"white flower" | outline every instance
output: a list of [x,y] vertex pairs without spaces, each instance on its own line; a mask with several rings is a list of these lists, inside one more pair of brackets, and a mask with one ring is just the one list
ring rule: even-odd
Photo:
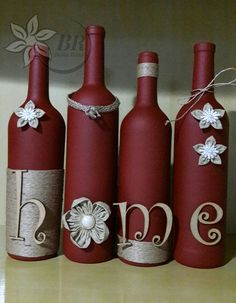
[[34,102],[31,100],[29,100],[26,104],[24,108],[20,107],[15,111],[15,113],[19,118],[17,122],[17,127],[22,127],[28,124],[32,127],[35,128],[37,128],[39,123],[38,119],[42,117],[45,113],[42,109],[36,108]]
[[227,148],[227,147],[221,144],[216,144],[216,141],[214,137],[212,136],[211,136],[206,139],[205,144],[197,144],[194,146],[193,147],[196,152],[201,155],[199,158],[198,166],[199,165],[205,165],[211,162],[218,165],[223,164],[219,155],[223,153]]
[[96,244],[100,244],[104,242],[108,238],[109,234],[109,230],[104,222],[108,219],[111,213],[109,206],[105,203],[101,202],[92,203],[88,198],[83,197],[73,201],[71,210],[66,212],[63,217],[63,222],[66,229],[70,231],[70,237],[73,243],[80,248],[87,248],[90,244],[92,238]]
[[221,109],[213,109],[213,107],[208,103],[206,103],[203,108],[203,110],[195,110],[191,112],[192,116],[198,120],[200,120],[199,125],[201,129],[207,128],[211,125],[213,128],[218,129],[223,129],[221,121],[219,119],[223,117],[225,112],[225,110]]
[[38,19],[37,15],[34,15],[28,22],[26,27],[27,31],[22,27],[16,24],[12,23],[11,22],[11,27],[13,35],[20,40],[17,40],[13,42],[9,45],[7,46],[6,50],[17,53],[23,51],[24,49],[24,61],[25,65],[28,65],[33,58],[33,56],[29,56],[29,54],[31,47],[35,45],[39,53],[45,56],[48,56],[47,48],[47,44],[46,44],[41,41],[45,41],[48,40],[56,34],[56,32],[52,30],[46,29],[45,29],[38,31]]

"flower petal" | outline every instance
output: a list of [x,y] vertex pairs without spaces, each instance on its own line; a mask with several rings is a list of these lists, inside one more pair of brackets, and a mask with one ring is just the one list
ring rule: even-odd
[[93,205],[91,201],[89,200],[87,200],[87,203],[83,203],[81,206],[82,209],[84,214],[87,215],[91,215],[93,210]]
[[227,148],[227,147],[221,144],[216,144],[216,148],[219,154],[222,154]]
[[24,52],[23,57],[24,65],[27,66],[33,59],[33,57],[30,52],[31,48],[30,47],[26,47]]
[[68,230],[70,230],[70,227],[67,221],[69,219],[70,215],[70,211],[68,211],[62,216],[62,220],[64,227]]
[[202,150],[204,146],[203,144],[197,144],[193,146],[194,150],[199,154],[202,154]]
[[34,128],[37,128],[39,123],[38,119],[36,118],[33,119],[29,121],[29,125]]
[[18,119],[17,123],[17,127],[19,128],[24,126],[29,122],[22,117]]
[[38,18],[36,14],[35,16],[34,16],[28,21],[27,26],[27,31],[29,36],[31,36],[35,35],[36,31],[37,33],[38,27]]
[[210,145],[211,146],[216,144],[216,140],[215,140],[214,136],[211,136],[207,138],[205,142],[205,145]]
[[200,129],[204,129],[209,127],[210,126],[210,122],[209,122],[205,120],[200,120],[199,124],[200,128]]
[[100,224],[100,228],[97,228],[97,224],[91,231],[91,236],[95,243],[99,244],[103,243],[107,239],[109,235],[109,231],[106,225],[106,224],[101,221]]
[[72,203],[71,209],[72,208],[77,208],[77,206],[82,207],[83,202],[84,203],[88,203],[86,202],[90,200],[89,199],[85,197],[81,197],[83,198],[75,199]]
[[219,155],[216,155],[212,160],[211,158],[211,162],[218,165],[221,165],[222,163],[221,159]]
[[211,123],[212,127],[216,129],[223,129],[221,121],[218,119],[216,121]]
[[21,117],[24,115],[24,109],[20,107],[14,112],[16,115],[16,116]]
[[81,208],[78,207],[78,209],[76,208],[72,208],[70,212],[71,216],[80,217],[84,214],[83,213],[81,209]]
[[70,214],[66,220],[68,226],[70,231],[73,232],[80,230],[82,228],[81,221],[81,217],[79,216],[74,216]]
[[30,109],[28,110],[32,109],[32,111],[35,107],[35,105],[33,101],[31,100],[30,100],[26,103],[25,108],[26,109]]
[[100,201],[99,201],[95,203],[94,202],[93,209],[93,213],[92,211],[93,216],[97,219],[102,219],[100,220],[106,221],[109,217],[111,213],[110,207],[105,203]]
[[72,207],[71,212],[73,215],[82,217],[84,214],[84,213],[81,207],[79,206],[77,206],[73,208]]
[[40,31],[36,34],[36,39],[40,41],[45,41],[53,37],[56,33],[55,31],[46,29],[44,29]]
[[27,38],[27,34],[24,29],[24,28],[16,24],[12,23],[11,24],[11,28],[12,32],[14,35],[16,37],[20,39],[25,40]]
[[211,160],[207,158],[203,155],[202,154],[199,158],[198,165],[202,166],[208,164],[210,161]]
[[203,108],[203,111],[206,111],[213,110],[213,107],[210,105],[212,104],[206,103]]
[[82,229],[78,232],[71,232],[71,234],[70,236],[73,243],[80,248],[86,248],[90,245],[91,241],[90,231],[83,229]]
[[18,40],[11,43],[11,44],[7,46],[6,50],[10,51],[11,52],[21,52],[26,46],[26,42],[21,40]]
[[213,110],[217,113],[220,118],[224,116],[225,112],[225,110],[221,109],[215,109]]
[[45,113],[42,109],[36,108],[38,109],[34,109],[36,110],[34,111],[37,118],[41,118]]
[[191,112],[192,116],[198,120],[201,120],[203,115],[203,111],[201,110],[195,110]]
[[93,209],[93,205],[91,201],[87,198],[86,197],[82,197],[82,198],[77,199],[73,201],[72,206],[72,208],[76,208],[77,210],[81,212],[85,215],[89,215],[91,214]]

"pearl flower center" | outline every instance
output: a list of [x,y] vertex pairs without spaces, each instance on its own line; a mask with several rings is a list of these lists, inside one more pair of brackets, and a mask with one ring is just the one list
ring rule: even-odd
[[95,225],[96,222],[94,217],[91,215],[84,215],[81,221],[81,223],[83,227],[84,228],[88,230],[92,229]]

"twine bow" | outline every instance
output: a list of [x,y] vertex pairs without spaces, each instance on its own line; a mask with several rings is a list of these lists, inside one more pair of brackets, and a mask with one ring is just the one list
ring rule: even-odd
[[177,100],[187,100],[181,104],[184,105],[188,104],[194,100],[195,99],[196,99],[194,103],[179,117],[176,119],[171,120],[167,120],[165,124],[166,125],[170,123],[175,122],[182,119],[199,101],[204,94],[205,92],[209,92],[213,88],[230,85],[231,86],[236,86],[236,78],[228,82],[224,82],[214,83],[215,80],[222,74],[228,71],[235,71],[236,73],[236,69],[231,67],[222,70],[215,75],[215,76],[209,83],[206,87],[192,90],[192,94],[188,96],[183,97]]
[[86,110],[85,112],[86,116],[87,116],[92,119],[97,119],[95,118],[101,117],[101,116],[94,106],[89,106]]

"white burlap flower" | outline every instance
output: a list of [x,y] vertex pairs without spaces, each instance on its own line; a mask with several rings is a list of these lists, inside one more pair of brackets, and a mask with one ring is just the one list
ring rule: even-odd
[[27,124],[32,127],[35,128],[37,128],[39,123],[38,119],[42,117],[45,113],[42,109],[36,108],[34,102],[31,100],[27,102],[24,108],[20,107],[15,111],[15,113],[19,118],[17,122],[17,127],[22,127],[26,125]]
[[63,216],[63,222],[66,229],[70,231],[70,237],[73,243],[80,248],[86,248],[90,245],[92,238],[96,244],[100,244],[104,242],[108,238],[109,234],[109,230],[104,222],[108,219],[111,213],[110,208],[106,203],[100,201],[93,203],[87,198],[84,197],[74,200],[72,204],[71,210],[67,211]]
[[213,109],[213,107],[208,103],[206,103],[203,108],[203,110],[195,110],[190,113],[194,116],[193,117],[200,121],[199,124],[200,128],[203,129],[207,128],[211,125],[213,128],[217,129],[221,129],[223,128],[220,119],[221,118],[224,116],[225,110],[221,109]]
[[200,155],[198,163],[198,165],[205,165],[211,162],[218,165],[223,164],[219,155],[223,153],[227,148],[227,147],[221,144],[216,144],[216,141],[214,137],[212,136],[211,136],[206,139],[205,144],[197,144],[194,146],[193,147],[196,152]]

